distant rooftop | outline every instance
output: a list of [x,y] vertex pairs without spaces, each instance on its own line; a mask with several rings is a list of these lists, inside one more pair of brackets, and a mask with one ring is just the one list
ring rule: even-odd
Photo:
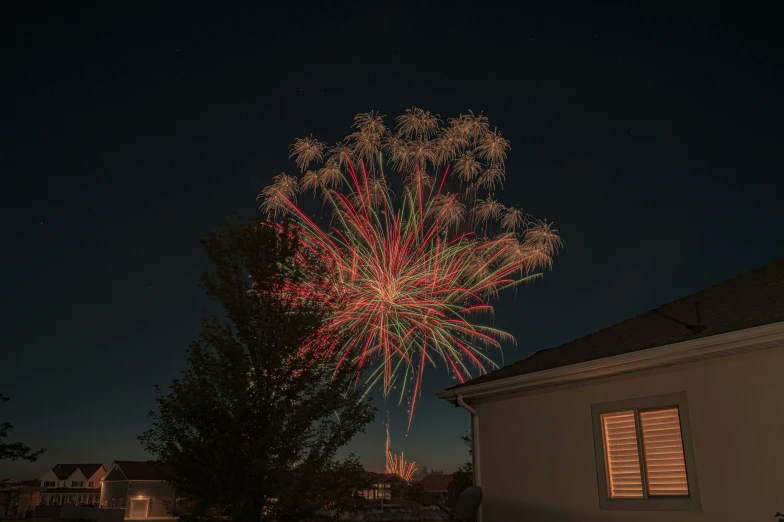
[[[126,480],[166,480],[167,474],[167,469],[154,462],[144,461],[113,461],[116,467],[122,474]],[[111,474],[114,475],[114,470]]]
[[373,480],[375,484],[406,482],[400,475],[391,473],[380,473],[368,471],[365,471],[365,476]]
[[104,464],[57,464],[52,470],[59,480],[64,480],[68,478],[79,469],[82,471],[83,475],[87,478],[91,477],[94,473],[100,469]]

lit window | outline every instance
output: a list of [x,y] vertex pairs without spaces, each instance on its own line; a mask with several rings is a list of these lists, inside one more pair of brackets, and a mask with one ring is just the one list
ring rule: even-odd
[[596,447],[597,471],[600,488],[600,504],[603,509],[657,509],[687,510],[699,508],[699,497],[693,453],[691,449],[691,436],[688,426],[688,409],[684,393],[599,404],[592,406]]
[[642,476],[638,448],[638,441],[634,411],[626,411],[601,415],[609,491],[609,497],[614,498],[643,498]]

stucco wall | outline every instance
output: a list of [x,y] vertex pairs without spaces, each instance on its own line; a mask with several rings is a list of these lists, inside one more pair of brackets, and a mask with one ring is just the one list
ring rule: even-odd
[[143,482],[131,482],[129,490],[129,498],[133,498],[139,496],[150,498],[149,517],[165,517],[169,516],[164,500],[174,504],[174,489],[167,482],[161,482],[145,481]]
[[52,481],[56,482],[54,488],[58,486],[60,482],[56,475],[55,475],[53,471],[49,470],[41,479],[40,486],[44,488],[44,483],[47,481]]
[[104,477],[106,473],[106,467],[101,467],[90,477],[85,477],[85,487],[88,487],[89,482],[93,482],[95,487],[100,487],[100,482]]
[[101,507],[110,508],[112,499],[123,499],[123,507],[125,507],[127,503],[127,495],[129,486],[127,481],[115,481],[113,482],[103,482],[101,489]]
[[[479,400],[474,404],[480,416],[482,483],[485,493],[483,509],[484,522],[577,520],[584,521],[712,521],[743,522],[771,520],[776,511],[784,512],[784,349],[783,345],[766,350],[595,380],[577,385],[570,385]],[[629,511],[601,510],[599,504],[591,409],[591,404],[676,392],[687,392],[702,510],[697,512]]]
[[125,481],[119,481],[115,482],[104,482],[102,487],[101,498],[101,505],[105,507],[111,507],[111,499],[123,498],[123,508],[128,516],[129,498],[134,498],[141,497],[150,499],[149,517],[165,517],[169,516],[166,506],[164,502],[167,501],[173,504],[174,500],[174,492],[172,488],[168,483],[156,481],[131,481],[130,484]]
[[87,487],[87,479],[80,469],[78,469],[67,479],[67,483],[66,487],[72,487],[72,483],[75,481],[79,482],[80,480],[83,484],[79,487]]

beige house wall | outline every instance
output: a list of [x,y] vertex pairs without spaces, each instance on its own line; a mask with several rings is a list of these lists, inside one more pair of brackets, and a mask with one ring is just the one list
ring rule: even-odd
[[[480,419],[482,485],[485,491],[483,522],[531,521],[679,521],[744,522],[771,520],[777,511],[784,512],[784,347],[783,343],[774,348],[543,389],[478,399],[474,403]],[[701,511],[621,511],[600,509],[590,404],[686,391],[701,500]]]

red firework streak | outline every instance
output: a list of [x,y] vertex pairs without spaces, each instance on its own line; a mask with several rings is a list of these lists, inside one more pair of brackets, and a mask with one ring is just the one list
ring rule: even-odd
[[[364,161],[353,162],[348,153],[342,152],[340,178],[330,186],[320,186],[324,204],[331,212],[331,224],[324,228],[306,216],[296,201],[296,178],[280,175],[262,193],[267,211],[288,215],[298,228],[302,253],[316,254],[328,271],[320,276],[330,282],[332,292],[339,297],[340,305],[333,308],[322,330],[303,347],[303,355],[339,349],[342,354],[341,362],[349,358],[360,364],[369,389],[380,384],[386,396],[396,387],[400,389],[400,402],[409,397],[409,423],[410,427],[426,367],[441,359],[450,373],[461,382],[496,365],[486,353],[489,348],[501,349],[501,341],[514,341],[513,337],[500,330],[471,320],[477,315],[494,313],[490,301],[500,291],[538,275],[530,270],[548,263],[560,244],[556,231],[547,223],[531,222],[521,231],[499,229],[493,234],[491,222],[477,218],[477,206],[467,209],[476,199],[476,187],[463,185],[451,175],[449,163],[444,165],[434,179],[426,173],[426,165],[415,166],[401,186],[399,198],[390,190],[382,168],[381,152],[376,166],[369,168]],[[394,466],[398,473],[407,470],[405,461]],[[302,292],[314,292],[303,284]]]

